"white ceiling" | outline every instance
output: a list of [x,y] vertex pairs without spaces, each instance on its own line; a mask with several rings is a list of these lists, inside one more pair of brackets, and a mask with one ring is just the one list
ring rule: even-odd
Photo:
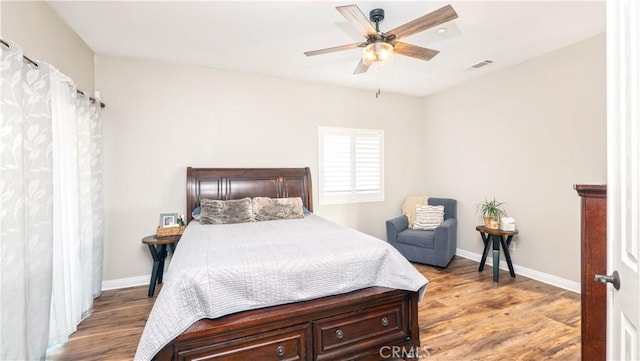
[[[379,83],[382,91],[418,96],[425,96],[476,77],[561,48],[605,31],[605,1],[477,1],[431,1],[410,2],[388,1],[363,2],[295,1],[194,1],[48,1],[64,21],[72,27],[96,54],[149,59],[265,75],[274,77],[319,82],[375,91]],[[356,49],[307,58],[302,52],[358,42],[364,40],[336,10],[336,6],[356,3],[366,16],[373,8],[384,8],[386,15],[380,27],[383,32],[451,3],[460,18],[443,25],[450,31],[439,36],[433,28],[402,40],[408,43],[439,50],[440,54],[428,62],[396,55],[392,62],[378,69],[370,68],[368,74],[352,75],[362,52]],[[480,69],[469,69],[470,66],[486,59],[493,60],[493,64]]]

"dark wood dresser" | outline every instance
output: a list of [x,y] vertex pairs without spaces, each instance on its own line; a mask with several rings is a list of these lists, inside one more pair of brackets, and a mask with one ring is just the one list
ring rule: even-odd
[[606,360],[606,295],[607,287],[593,280],[595,274],[607,274],[607,255],[606,236],[607,228],[606,185],[574,185],[575,189],[581,198],[581,316],[582,346],[581,350],[582,360]]

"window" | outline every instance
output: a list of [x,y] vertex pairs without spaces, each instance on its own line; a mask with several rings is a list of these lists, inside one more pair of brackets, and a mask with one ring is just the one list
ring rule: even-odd
[[355,129],[323,127],[319,127],[318,134],[319,138],[319,187],[320,191],[319,198],[320,204],[350,203],[380,201],[384,201],[383,157],[384,151],[383,142],[385,133],[381,130]]

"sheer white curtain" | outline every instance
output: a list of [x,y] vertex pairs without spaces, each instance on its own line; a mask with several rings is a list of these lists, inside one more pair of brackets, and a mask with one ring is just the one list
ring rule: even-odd
[[0,66],[1,76],[0,161],[0,359],[44,359],[46,346],[64,342],[91,309],[93,297],[99,295],[102,276],[102,175],[100,109],[86,98],[78,95],[72,80],[48,64],[38,61],[39,66],[36,70],[23,60],[23,53],[15,43],[7,42],[12,45],[10,49],[3,48]]
[[87,97],[79,97],[71,79],[54,69],[51,73],[51,99],[53,134],[53,193],[54,197],[53,258],[51,317],[49,344],[54,345],[67,341],[68,335],[75,331],[78,324],[90,311],[94,297],[99,295],[102,276],[102,212],[101,131],[99,113],[99,107],[92,104]]
[[52,131],[51,127],[49,67],[43,64],[37,70],[25,64],[21,50],[14,43],[10,49],[2,49],[0,67],[1,76],[0,161],[0,325],[0,360],[42,359],[47,345],[49,316],[51,297],[52,250],[53,238]]

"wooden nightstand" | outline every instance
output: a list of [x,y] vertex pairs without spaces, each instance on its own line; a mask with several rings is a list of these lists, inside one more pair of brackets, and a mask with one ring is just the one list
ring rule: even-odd
[[148,297],[152,297],[154,294],[156,284],[161,284],[163,276],[165,259],[167,255],[167,246],[168,244],[173,254],[175,251],[176,246],[182,235],[176,235],[161,237],[157,237],[155,234],[142,238],[142,243],[147,245],[154,261],[152,271],[148,293]]
[[499,250],[501,245],[503,249],[511,277],[516,277],[516,275],[512,263],[509,251],[509,246],[514,236],[518,234],[518,230],[510,231],[506,231],[498,229],[492,229],[481,225],[476,227],[476,230],[480,232],[484,246],[483,253],[478,271],[481,272],[483,270],[490,247],[493,246],[493,282],[499,282],[499,259],[500,255]]

